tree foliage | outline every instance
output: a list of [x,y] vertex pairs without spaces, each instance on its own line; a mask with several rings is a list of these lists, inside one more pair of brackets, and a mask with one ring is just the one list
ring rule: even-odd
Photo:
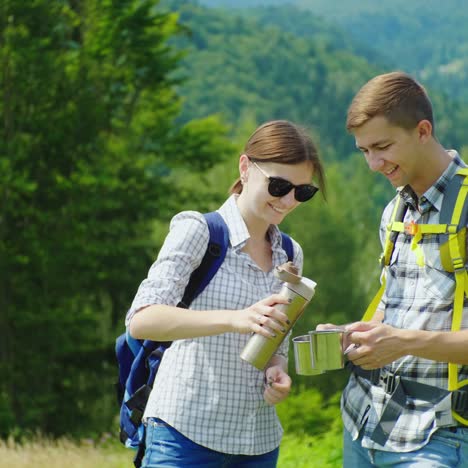
[[77,432],[88,424],[102,425],[116,414],[111,393],[116,370],[113,364],[113,343],[133,292],[153,257],[152,230],[154,218],[167,219],[178,195],[170,178],[183,167],[202,172],[231,153],[224,137],[225,129],[216,118],[174,124],[181,106],[170,75],[181,57],[166,42],[179,31],[176,15],[158,12],[155,1],[138,0],[65,2],[45,0],[25,1],[2,2],[0,18],[0,113],[1,117],[0,136],[0,353],[0,431],[3,435],[14,428],[40,427],[43,431],[59,434],[72,429]]
[[[354,43],[350,36],[305,11],[289,7],[262,8],[236,13],[206,8],[180,0],[166,0],[164,9],[157,0],[33,0],[7,0],[0,5],[0,358],[0,435],[36,428],[54,434],[105,431],[117,413],[112,385],[116,375],[113,348],[115,338],[122,330],[125,311],[167,231],[169,217],[182,209],[213,210],[222,202],[238,169],[226,159],[240,153],[245,140],[260,122],[282,117],[309,127],[325,162],[329,185],[327,203],[318,196],[294,212],[281,227],[302,244],[305,257],[304,274],[318,282],[317,293],[296,326],[294,335],[303,334],[322,321],[342,323],[359,318],[378,286],[379,222],[381,210],[394,193],[384,180],[370,173],[344,129],[346,109],[354,93],[368,78],[389,68],[371,44]],[[441,142],[453,147],[468,147],[464,129],[468,116],[462,105],[431,92],[436,112],[436,130]],[[294,380],[330,393],[344,383],[344,374]]]

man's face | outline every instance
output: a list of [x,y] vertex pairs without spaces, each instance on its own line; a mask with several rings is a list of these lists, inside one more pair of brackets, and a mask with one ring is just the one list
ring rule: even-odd
[[409,130],[390,124],[384,116],[376,116],[360,127],[353,130],[357,147],[362,151],[371,170],[382,173],[395,187],[403,186],[408,184],[417,191],[419,179],[423,179],[424,167],[421,163],[420,136],[418,127]]

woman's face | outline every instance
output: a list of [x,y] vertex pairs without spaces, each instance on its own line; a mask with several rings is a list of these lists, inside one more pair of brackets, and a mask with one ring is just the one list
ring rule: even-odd
[[272,224],[277,225],[281,223],[285,217],[301,203],[295,199],[295,189],[291,190],[283,196],[277,197],[270,195],[268,189],[270,181],[268,177],[278,177],[286,180],[295,185],[310,184],[313,176],[313,167],[311,162],[303,162],[296,164],[288,164],[269,162],[264,163],[258,160],[254,163],[249,160],[247,156],[241,155],[240,166],[241,178],[244,180],[243,185],[243,189],[239,199],[244,209],[248,211],[247,216],[262,220],[268,225]]

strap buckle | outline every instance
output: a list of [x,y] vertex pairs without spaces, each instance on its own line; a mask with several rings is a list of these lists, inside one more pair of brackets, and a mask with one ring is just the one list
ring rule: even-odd
[[385,263],[385,254],[386,253],[382,252],[379,258],[379,263],[382,268],[386,266]]
[[458,224],[447,224],[447,233],[450,234],[456,234],[458,230]]
[[411,222],[405,222],[404,225],[404,232],[408,235],[416,235],[419,229],[419,228],[418,224],[413,221],[409,221]]
[[457,257],[452,259],[452,264],[455,272],[463,270],[465,270],[465,264],[463,258],[459,257]]
[[468,418],[468,388],[465,390],[456,390],[452,392],[452,410],[464,418]]
[[379,386],[384,389],[385,392],[389,394],[393,394],[397,385],[397,375],[391,372],[381,372]]

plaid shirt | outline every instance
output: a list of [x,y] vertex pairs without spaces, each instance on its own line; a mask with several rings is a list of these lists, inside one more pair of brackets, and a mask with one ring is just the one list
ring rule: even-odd
[[[419,267],[416,262],[416,257],[410,246],[412,237],[401,232],[397,238],[390,264],[386,269],[386,289],[378,309],[383,310],[385,314],[384,322],[396,328],[447,331],[451,329],[455,282],[453,273],[448,273],[442,266],[439,251],[443,236],[434,234],[424,235],[420,242],[424,255],[425,266]],[[408,404],[403,408],[388,439],[383,447],[374,442],[370,437],[378,421],[389,395],[379,386],[370,385],[369,382],[352,374],[342,397],[343,421],[346,429],[351,433],[353,440],[357,438],[360,430],[364,428],[362,445],[367,448],[390,451],[407,452],[419,449],[427,443],[432,433],[437,430],[436,409],[433,404],[408,397]],[[409,206],[404,221],[422,224],[439,224],[439,214],[447,185],[459,167],[465,167],[456,151],[449,151],[453,160],[438,180],[417,201],[418,205],[409,197],[404,197]],[[413,356],[404,356],[384,368],[403,377],[441,388],[447,389],[448,369],[447,363],[437,362]],[[383,214],[380,229],[381,242],[384,246],[386,232],[386,224],[390,223],[396,196],[386,208]],[[468,329],[468,303],[465,299],[462,324],[461,329]],[[468,366],[460,366],[459,379],[468,379]]]
[[[227,333],[214,336],[176,340],[164,354],[143,418],[159,417],[196,443],[223,453],[253,455],[263,454],[278,447],[283,433],[275,408],[266,404],[263,397],[264,385],[264,373],[245,362],[239,356],[250,337],[248,334]],[[273,271],[264,272],[254,263],[249,255],[241,251],[249,237],[249,233],[237,207],[235,196],[231,196],[219,210],[229,229],[230,243],[225,260],[215,276],[203,292],[193,301],[191,308],[194,314],[199,310],[236,310],[245,308],[265,297],[280,290],[282,283],[274,276]],[[141,283],[128,315],[126,324],[138,309],[153,304],[177,305],[181,299],[191,273],[200,263],[207,247],[209,236],[207,224],[202,214],[190,211],[177,214],[172,220],[169,233],[146,279]],[[282,248],[279,228],[270,225],[269,233],[273,254],[273,267],[287,262],[287,255]],[[294,240],[294,264],[302,271],[303,252]],[[287,357],[288,343],[286,337],[277,353]]]

